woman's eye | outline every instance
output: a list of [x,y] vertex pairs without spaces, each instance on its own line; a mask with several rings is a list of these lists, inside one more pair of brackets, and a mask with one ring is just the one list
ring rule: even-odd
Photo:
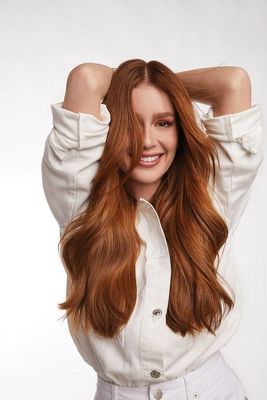
[[[161,124],[167,124],[166,128],[167,127],[172,125],[173,124],[167,121],[162,121],[160,122],[158,123]],[[164,126],[162,125],[161,125],[162,127]]]

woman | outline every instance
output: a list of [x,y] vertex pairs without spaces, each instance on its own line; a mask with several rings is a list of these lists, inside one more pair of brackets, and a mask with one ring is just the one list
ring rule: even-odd
[[[261,106],[251,103],[250,79],[244,69],[236,67],[215,67],[175,73],[160,62],[132,59],[124,62],[116,69],[99,64],[85,63],[74,68],[68,77],[64,101],[51,105],[54,125],[46,141],[42,164],[43,186],[48,203],[60,227],[61,258],[67,274],[67,300],[59,306],[65,310],[71,335],[82,358],[97,371],[97,389],[94,400],[135,399],[187,399],[224,400],[248,398],[244,385],[224,359],[220,350],[230,339],[237,329],[241,315],[238,284],[231,246],[234,232],[248,202],[250,189],[263,158],[262,145]],[[209,112],[198,119],[193,100],[211,105]]]

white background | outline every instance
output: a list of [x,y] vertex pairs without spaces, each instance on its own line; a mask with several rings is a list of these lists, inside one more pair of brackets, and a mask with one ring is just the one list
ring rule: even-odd
[[[68,332],[67,322],[59,319],[63,314],[56,305],[65,300],[66,275],[57,252],[59,230],[44,197],[41,179],[41,161],[45,139],[52,128],[50,104],[63,100],[67,75],[74,66],[84,62],[94,62],[116,67],[126,59],[141,58],[147,61],[157,59],[176,71],[220,65],[242,66],[250,74],[253,91],[253,101],[262,104],[264,125],[266,135],[266,73],[267,3],[263,0],[188,1],[160,0],[107,1],[65,0],[46,1],[34,0],[22,1],[0,0],[0,113],[1,144],[0,148],[1,198],[1,263],[0,297],[1,311],[0,336],[0,398],[4,400],[90,400],[95,396],[96,372],[82,360]],[[267,228],[266,205],[266,161],[265,159],[254,182],[250,201],[236,232],[236,257],[241,281],[245,295],[243,317],[237,333],[221,351],[245,384],[250,400],[265,399],[267,390],[267,352],[266,235]]]

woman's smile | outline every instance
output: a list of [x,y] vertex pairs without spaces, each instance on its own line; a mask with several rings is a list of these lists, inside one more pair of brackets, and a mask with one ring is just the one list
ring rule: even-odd
[[160,153],[162,154],[157,154],[149,156],[142,156],[139,162],[138,166],[140,166],[146,168],[150,168],[158,164],[160,160],[161,156],[165,153]]

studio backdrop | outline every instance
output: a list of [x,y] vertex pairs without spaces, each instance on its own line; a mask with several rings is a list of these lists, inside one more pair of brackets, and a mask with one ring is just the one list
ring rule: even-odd
[[[262,104],[264,131],[267,135],[266,114],[266,76],[267,64],[266,39],[267,3],[263,0],[210,1],[154,0],[141,1],[105,0],[50,1],[30,0],[0,0],[0,70],[1,92],[0,98],[1,122],[0,172],[1,176],[1,267],[0,293],[1,311],[0,336],[0,398],[4,400],[40,400],[55,399],[74,400],[93,399],[96,382],[96,373],[79,355],[69,333],[67,323],[57,305],[65,300],[66,274],[58,255],[59,228],[48,207],[43,190],[41,176],[41,163],[45,140],[52,128],[51,104],[63,101],[68,74],[77,65],[87,62],[99,63],[114,67],[128,59],[158,60],[170,67],[174,72],[221,65],[243,67],[251,78],[253,103]],[[235,251],[239,277],[243,292],[243,316],[237,332],[222,350],[227,361],[235,369],[246,386],[250,400],[264,399],[267,391],[267,355],[266,334],[267,330],[266,247],[267,216],[266,212],[267,188],[266,160],[264,160],[253,185],[249,204],[235,233]],[[206,112],[208,107],[198,102],[199,112]],[[266,155],[266,140],[263,149]]]

